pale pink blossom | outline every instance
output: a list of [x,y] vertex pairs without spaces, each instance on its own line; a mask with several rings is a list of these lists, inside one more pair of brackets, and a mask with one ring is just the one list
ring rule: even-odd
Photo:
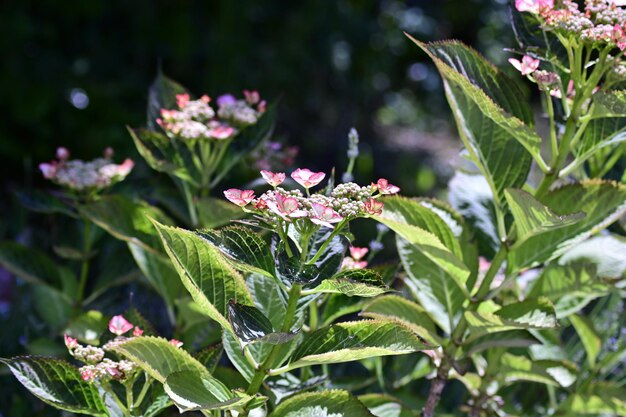
[[119,336],[124,334],[131,330],[134,326],[129,322],[121,315],[115,315],[109,322],[108,328],[110,332]]
[[362,269],[366,268],[368,264],[367,261],[355,261],[353,258],[349,257],[345,257],[342,262],[342,264],[341,269],[345,270]]
[[384,206],[384,203],[373,198],[371,198],[364,202],[364,208],[366,212],[367,213],[371,215],[378,215],[382,214],[382,210]]
[[554,7],[554,0],[516,0],[515,5],[516,9],[521,12],[529,12],[534,14],[538,14],[542,8],[553,9]]
[[529,75],[538,69],[540,62],[538,59],[535,59],[525,54],[521,61],[514,58],[510,58],[509,61],[523,76]]
[[389,183],[387,179],[382,178],[378,180],[376,184],[376,188],[378,189],[381,194],[397,194],[400,190],[400,188],[396,186]]
[[70,337],[69,335],[65,334],[64,336],[64,340],[65,344],[68,349],[73,349],[77,347],[78,345],[77,339],[75,338]]
[[279,172],[280,173],[275,173],[267,170],[264,170],[260,171],[262,178],[269,184],[274,187],[275,187],[279,185],[284,181],[286,177],[285,173]]
[[142,336],[144,332],[143,331],[140,327],[136,326],[135,326],[133,330],[132,336],[137,337]]
[[260,101],[257,107],[257,111],[260,113],[264,113],[266,111],[267,107],[267,103],[265,100],[261,100],[263,101]]
[[324,206],[323,204],[313,203],[311,207],[312,207],[312,212],[311,221],[316,224],[325,226],[333,229],[333,223],[337,223],[344,219],[333,208]]
[[225,197],[231,202],[241,207],[245,206],[251,202],[254,198],[254,190],[241,190],[232,188],[225,191],[224,192]]
[[177,94],[176,97],[176,101],[179,108],[184,108],[190,100],[190,98],[189,94],[185,94]]
[[[573,80],[569,80],[566,95],[566,97],[572,99],[575,95],[575,85]],[[561,90],[559,86],[557,86],[550,91],[550,95],[561,100],[562,96]]]
[[361,260],[368,252],[370,250],[366,247],[358,247],[350,246],[350,249],[349,247],[351,257],[356,261],[357,261]]
[[299,209],[299,203],[295,198],[291,197],[286,197],[279,193],[275,193],[274,200],[276,201],[268,200],[266,201],[267,207],[273,212],[281,217],[285,218],[286,216],[296,218],[303,217],[307,217],[308,213],[304,210]]
[[215,127],[210,130],[210,136],[217,139],[225,139],[229,138],[234,135],[235,131],[235,129],[230,126],[222,125]]
[[621,52],[622,51],[626,48],[626,34],[622,27],[620,25],[616,24],[615,24],[611,33],[611,38],[617,45]]
[[45,179],[51,179],[55,177],[57,171],[57,167],[56,163],[52,162],[54,163],[43,163],[39,164],[39,168],[43,175]]
[[116,363],[115,365],[107,366],[105,369],[106,371],[113,379],[118,380],[124,378],[124,373],[119,369],[118,368]]
[[85,381],[89,382],[94,380],[96,377],[96,372],[94,369],[85,367],[80,370],[81,378]]
[[168,342],[172,345],[178,348],[182,347],[183,346],[183,342],[176,339],[172,339]]
[[59,147],[58,149],[57,147],[56,154],[57,158],[62,161],[67,160],[69,159],[70,155],[70,153],[68,149],[64,147]]
[[325,173],[321,172],[313,172],[308,169],[297,169],[291,173],[291,177],[302,186],[307,189],[317,185],[325,178]]
[[260,96],[258,91],[254,90],[243,90],[243,93],[246,101],[249,105],[253,105],[258,103],[260,100]]
[[134,164],[133,160],[127,158],[121,163],[123,164],[118,165],[117,170],[117,174],[124,177],[128,175],[130,173],[134,166]]

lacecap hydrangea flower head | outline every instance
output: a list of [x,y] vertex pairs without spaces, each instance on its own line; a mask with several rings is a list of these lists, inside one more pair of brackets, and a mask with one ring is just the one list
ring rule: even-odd
[[50,162],[40,164],[39,168],[45,178],[69,190],[81,193],[85,193],[98,192],[113,185],[114,184],[123,180],[132,170],[134,166],[134,162],[130,159],[126,159],[120,164],[115,164],[112,159],[114,154],[112,148],[107,148],[104,152],[103,157],[95,159],[91,161],[76,160],[70,160],[70,153],[64,146],[57,149],[56,155],[57,159]]

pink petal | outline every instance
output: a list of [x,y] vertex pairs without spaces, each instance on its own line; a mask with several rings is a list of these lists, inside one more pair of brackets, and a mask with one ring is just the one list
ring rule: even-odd
[[110,321],[108,327],[111,333],[115,334],[120,336],[131,330],[134,326],[129,322],[121,315],[115,315]]

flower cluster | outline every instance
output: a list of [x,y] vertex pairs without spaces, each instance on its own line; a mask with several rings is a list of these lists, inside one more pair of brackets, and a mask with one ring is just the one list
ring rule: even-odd
[[299,190],[289,190],[279,187],[287,177],[284,173],[276,173],[268,171],[261,171],[262,176],[273,188],[257,198],[252,190],[229,189],[224,192],[226,198],[233,203],[245,208],[249,211],[258,215],[267,222],[273,224],[281,220],[289,222],[299,219],[306,219],[317,225],[333,228],[333,224],[346,220],[350,220],[360,216],[377,215],[382,212],[383,203],[376,198],[382,195],[399,193],[399,188],[391,184],[385,179],[380,179],[374,184],[363,186],[351,182],[338,185],[327,194],[310,194],[309,189],[318,185],[327,176],[322,172],[315,172],[300,168],[291,173],[291,178],[303,187],[306,191],[306,196]]
[[556,6],[554,0],[516,0],[515,4],[518,11],[536,14],[546,29],[560,31],[567,35],[572,34],[587,42],[600,46],[608,45],[619,48],[622,52],[626,47],[626,10],[621,7],[626,5],[626,1],[620,0],[585,0],[584,10],[580,10],[576,2],[569,0],[563,0]]
[[251,164],[255,169],[271,171],[272,169],[276,169],[280,170],[293,165],[299,150],[298,146],[283,146],[280,142],[268,141],[250,154],[250,160]]
[[73,160],[69,160],[70,154],[66,148],[61,147],[57,149],[57,160],[46,163],[42,163],[38,166],[44,177],[54,182],[59,185],[78,192],[86,192],[99,191],[121,181],[130,173],[134,166],[134,162],[130,159],[126,159],[122,164],[116,164],[112,161],[113,151],[110,147],[106,149],[102,158],[98,158],[91,161]]
[[[121,315],[117,315],[110,320],[108,326],[109,331],[116,337],[105,344],[101,347],[91,346],[85,346],[78,343],[77,339],[66,334],[64,337],[65,344],[70,354],[79,361],[86,364],[79,369],[82,379],[88,382],[92,382],[98,380],[105,381],[112,380],[124,382],[134,374],[137,370],[137,366],[134,362],[127,360],[115,361],[105,357],[106,352],[111,350],[116,346],[128,340],[130,337],[123,336],[132,330],[132,337],[139,337],[143,335],[143,330],[139,327],[132,324]],[[176,347],[182,346],[182,342],[173,339],[169,342]]]
[[350,256],[344,258],[341,266],[342,270],[359,269],[363,269],[367,267],[368,263],[367,261],[363,259],[369,251],[369,249],[365,247],[356,247],[352,246],[349,248]]
[[210,106],[211,98],[205,94],[198,100],[191,100],[189,94],[176,94],[177,109],[161,109],[161,118],[156,121],[169,136],[186,140],[209,139],[223,140],[231,138],[236,135],[241,128],[255,124],[266,109],[266,102],[261,100],[258,92],[244,90],[244,99],[238,99],[232,95],[228,94],[217,97],[217,111]]

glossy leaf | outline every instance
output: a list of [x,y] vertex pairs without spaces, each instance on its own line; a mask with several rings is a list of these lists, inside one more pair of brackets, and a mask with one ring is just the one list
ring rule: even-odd
[[521,302],[509,304],[494,312],[494,313],[475,311],[466,311],[464,315],[470,331],[469,341],[489,333],[494,333],[519,329],[531,329],[554,328],[558,326],[556,315],[552,303],[546,298],[539,298],[535,299],[527,299]]
[[233,409],[246,403],[251,398],[247,397],[242,398],[234,395],[218,380],[208,374],[208,372],[187,371],[182,371],[174,372],[167,376],[164,386],[165,391],[178,407],[180,413],[195,410],[216,410]]
[[433,347],[427,345],[408,328],[398,323],[373,320],[354,322],[344,322],[319,329],[305,336],[302,342],[294,352],[288,365],[290,369],[317,364],[349,362],[371,357],[406,354],[428,349]]
[[232,261],[234,267],[246,272],[262,274],[273,278],[274,264],[274,260],[269,245],[257,234],[248,228],[237,226],[229,226],[218,230],[205,230],[197,232],[199,236],[211,242],[225,255],[227,259]]
[[587,317],[574,314],[568,317],[568,318],[576,331],[582,343],[587,355],[587,361],[592,369],[595,367],[596,360],[602,348],[602,339],[596,330],[591,320]]
[[626,238],[616,235],[602,235],[593,237],[573,247],[564,254],[559,260],[559,264],[591,264],[595,265],[598,278],[610,280],[618,280],[626,277]]
[[198,212],[199,221],[202,226],[208,229],[212,229],[228,225],[231,221],[243,218],[247,215],[241,208],[221,198],[205,197],[198,199],[196,204]]
[[558,318],[562,318],[577,312],[583,308],[590,302],[595,299],[606,295],[609,291],[609,287],[597,278],[595,267],[589,264],[580,264],[566,265],[550,264],[544,269],[539,277],[534,283],[528,295],[530,297],[546,296],[553,304]]
[[292,397],[279,404],[270,417],[374,417],[363,404],[346,391],[333,390],[299,394]]
[[593,115],[596,117],[613,118],[621,118],[626,117],[626,90],[614,90],[604,91],[600,90],[593,94],[594,111]]
[[208,370],[197,360],[192,357],[188,352],[181,348],[173,346],[167,339],[149,336],[140,336],[142,337],[131,338],[124,342],[117,345],[111,349],[118,354],[134,362],[150,376],[159,382],[164,383],[167,377],[173,373],[183,371],[193,371],[202,374],[208,374]]
[[382,394],[373,394],[360,395],[358,398],[369,410],[375,417],[414,417],[414,413],[410,409],[406,407],[397,399],[388,395]]
[[439,345],[441,342],[436,330],[435,325],[423,308],[417,304],[411,301],[396,295],[386,295],[375,299],[364,306],[360,315],[371,318],[385,320],[397,320],[410,329],[427,343],[434,346]]
[[571,247],[585,240],[593,234],[605,228],[618,219],[626,212],[626,184],[597,180],[588,180],[580,183],[565,185],[550,192],[541,198],[541,203],[551,208],[555,213],[568,214],[579,212],[583,212],[587,215],[578,222],[555,229],[548,230],[532,236],[509,252],[507,267],[509,271],[516,271],[540,262],[546,262],[563,254]]
[[192,232],[182,229],[165,226],[153,220],[165,248],[184,285],[194,300],[201,307],[203,312],[225,328],[230,330],[230,325],[227,319],[227,307],[228,301],[232,300],[246,304],[252,304],[252,298],[241,275],[225,260],[221,254],[211,243]]
[[530,194],[522,190],[514,189],[506,189],[505,195],[515,222],[517,237],[514,247],[521,244],[531,237],[541,233],[574,224],[585,217],[584,212],[577,212],[572,214],[560,215],[556,214],[552,209],[544,205]]
[[385,284],[379,274],[372,270],[366,269],[355,269],[351,270],[345,270],[340,272],[331,278],[323,281],[320,285],[308,291],[308,293],[330,293],[343,294],[348,296],[369,297],[374,297],[390,290]]
[[19,357],[12,359],[1,359],[0,361],[7,365],[18,381],[34,395],[44,402],[56,408],[66,411],[104,417],[109,415],[95,385],[83,381],[77,368],[64,361],[49,358],[33,357]]
[[533,122],[532,111],[518,85],[470,48],[458,42],[450,41],[425,44],[411,38],[434,62],[443,78],[447,97],[455,117],[460,135],[472,158],[488,181],[498,203],[504,205],[504,197],[503,193],[506,188],[519,188],[525,183],[532,160],[531,154],[539,158],[541,139],[532,128]]
[[164,75],[160,70],[155,79],[149,88],[148,94],[147,117],[147,123],[149,128],[153,130],[161,129],[156,122],[156,119],[161,118],[161,109],[173,109],[177,108],[176,95],[179,94],[187,93],[187,90],[180,84]]
[[297,333],[275,332],[270,321],[261,311],[254,307],[236,303],[231,301],[228,305],[228,318],[235,334],[244,344],[255,342],[260,342],[272,344],[283,344],[293,339]]
[[520,381],[536,382],[548,385],[567,387],[571,386],[576,378],[576,370],[570,363],[547,360],[532,360],[524,356],[514,355],[506,352],[501,358],[501,362],[498,368],[497,378],[504,384],[511,384]]

